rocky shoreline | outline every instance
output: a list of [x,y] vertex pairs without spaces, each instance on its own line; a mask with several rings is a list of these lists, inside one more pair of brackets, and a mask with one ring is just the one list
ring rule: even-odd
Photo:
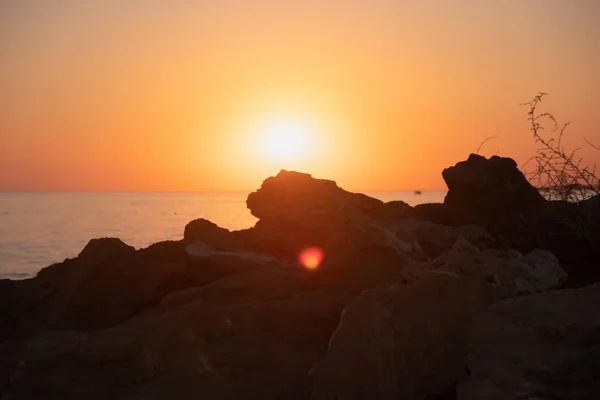
[[[335,182],[283,170],[248,196],[247,206],[259,220],[250,230],[229,231],[201,218],[187,224],[182,240],[159,242],[139,251],[115,238],[92,239],[76,258],[46,267],[33,278],[20,281],[0,280],[0,391],[5,399],[430,399],[599,399],[600,393],[600,282],[600,198],[596,196],[578,204],[546,200],[527,181],[511,158],[473,156],[441,172],[449,190],[444,203],[410,206],[400,201],[386,202],[340,189]],[[298,263],[298,255],[306,248],[320,248],[325,256],[317,268],[310,269]]]

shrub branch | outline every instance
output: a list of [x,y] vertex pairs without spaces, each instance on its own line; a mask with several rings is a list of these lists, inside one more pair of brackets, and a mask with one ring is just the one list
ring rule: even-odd
[[[535,165],[532,171],[525,172],[526,177],[550,200],[563,200],[573,202],[580,201],[600,192],[600,180],[596,174],[596,166],[588,167],[577,153],[581,148],[577,148],[571,151],[567,151],[563,143],[563,137],[571,122],[564,123],[560,128],[556,118],[549,112],[538,112],[538,107],[546,93],[541,92],[533,100],[524,104],[528,107],[528,119],[535,142],[540,145],[534,156],[527,160],[525,166],[531,163]],[[552,126],[551,132],[555,132],[554,137],[546,138],[541,134],[544,129],[544,122],[550,122]],[[600,146],[595,145],[584,138],[587,144],[596,149],[600,150]]]

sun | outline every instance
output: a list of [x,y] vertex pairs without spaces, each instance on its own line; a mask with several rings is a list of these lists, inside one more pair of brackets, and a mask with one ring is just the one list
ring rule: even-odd
[[302,121],[289,118],[277,118],[265,122],[260,131],[261,140],[259,144],[262,155],[271,161],[284,163],[301,161],[307,157],[311,149],[313,131],[308,123]]

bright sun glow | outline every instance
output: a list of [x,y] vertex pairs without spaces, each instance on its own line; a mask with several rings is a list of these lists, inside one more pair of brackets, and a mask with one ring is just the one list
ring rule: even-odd
[[262,139],[260,143],[261,150],[265,157],[273,161],[282,162],[291,162],[302,161],[308,154],[311,149],[311,137],[313,133],[308,124],[291,119],[280,118],[269,121],[265,124],[261,130]]

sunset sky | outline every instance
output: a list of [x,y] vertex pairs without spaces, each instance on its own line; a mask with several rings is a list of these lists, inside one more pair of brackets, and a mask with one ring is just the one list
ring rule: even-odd
[[[49,190],[186,191],[253,190],[281,168],[294,169],[337,181],[342,187],[353,190],[445,189],[440,171],[469,156],[487,136],[499,135],[484,146],[482,154],[511,156],[522,164],[535,150],[527,123],[527,109],[521,105],[541,90],[550,94],[542,106],[563,121],[573,121],[568,134],[570,148],[583,145],[583,136],[600,144],[600,0],[413,0],[284,1],[280,0],[127,1],[105,0],[0,0],[0,190]],[[581,155],[600,164],[600,151],[583,149]],[[295,136],[293,145],[279,144],[277,134]]]

